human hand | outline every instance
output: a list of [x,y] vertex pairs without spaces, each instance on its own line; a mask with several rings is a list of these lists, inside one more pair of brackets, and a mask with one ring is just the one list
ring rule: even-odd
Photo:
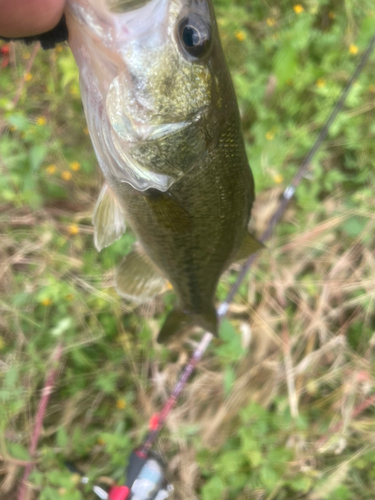
[[11,38],[16,38],[32,36],[47,32],[55,27],[61,19],[63,12],[65,0],[0,0],[0,36]]

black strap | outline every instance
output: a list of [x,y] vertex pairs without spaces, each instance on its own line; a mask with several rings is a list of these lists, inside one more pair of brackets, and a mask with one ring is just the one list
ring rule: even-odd
[[0,37],[0,39],[7,41],[21,41],[27,44],[30,44],[38,41],[41,43],[41,47],[46,50],[49,49],[54,48],[58,43],[62,43],[68,39],[68,31],[65,18],[65,15],[63,15],[58,24],[51,30],[47,32],[37,35],[26,37],[16,38],[12,38]]

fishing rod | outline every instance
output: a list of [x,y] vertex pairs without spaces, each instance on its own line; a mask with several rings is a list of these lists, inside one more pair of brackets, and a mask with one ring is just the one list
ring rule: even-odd
[[[131,453],[126,473],[126,480],[125,485],[112,487],[108,494],[99,487],[94,486],[93,490],[99,498],[111,500],[163,500],[169,497],[174,488],[165,480],[164,473],[165,466],[161,458],[150,451],[164,424],[196,366],[203,356],[213,337],[211,333],[205,332],[189,361],[185,367],[160,413],[151,417],[149,426],[150,430],[142,445]],[[275,227],[282,217],[299,184],[305,176],[315,155],[328,134],[331,126],[344,104],[351,88],[365,66],[375,46],[375,34],[371,39],[356,68],[311,148],[294,177],[284,190],[277,207],[260,239],[263,244],[272,236]],[[258,257],[258,252],[248,258],[241,268],[236,281],[229,291],[226,298],[220,305],[217,311],[219,322],[221,322],[228,312],[229,306],[249,270]],[[73,465],[69,464],[70,471],[80,472]],[[82,482],[88,483],[88,478],[83,475]]]

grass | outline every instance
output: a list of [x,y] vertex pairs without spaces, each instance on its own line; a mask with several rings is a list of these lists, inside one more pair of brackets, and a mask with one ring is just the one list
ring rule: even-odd
[[[373,500],[375,488],[375,421],[374,402],[375,292],[374,117],[375,100],[374,55],[350,94],[345,107],[276,232],[232,304],[218,340],[214,341],[158,440],[157,451],[168,461],[168,476],[175,486],[175,498],[280,500],[285,499]],[[169,348],[157,346],[154,339],[174,299],[171,291],[140,307],[119,299],[112,286],[113,268],[134,242],[132,233],[99,254],[94,248],[91,215],[101,183],[80,103],[77,69],[67,46],[48,52],[12,43],[9,64],[0,70],[0,400],[1,498],[16,498],[24,464],[31,459],[28,451],[41,391],[57,345],[61,342],[63,350],[54,390],[49,402],[28,486],[30,500],[95,498],[64,467],[65,458],[73,459],[97,482],[121,481],[128,454],[145,436],[149,417],[161,407],[192,350],[193,341],[172,344]],[[240,1],[218,0],[216,6],[222,38],[237,89],[249,159],[256,180],[257,198],[251,223],[257,235],[263,231],[282,191],[303,158],[375,31],[375,12],[372,2],[310,0],[300,5],[287,2]],[[221,301],[236,277],[238,265],[233,265],[219,284],[217,296]]]

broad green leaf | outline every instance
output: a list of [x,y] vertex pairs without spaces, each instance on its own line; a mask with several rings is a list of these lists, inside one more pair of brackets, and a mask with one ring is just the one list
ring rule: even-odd
[[43,145],[34,145],[31,149],[29,155],[29,159],[30,167],[33,172],[37,171],[42,163],[47,153],[47,147]]
[[8,441],[7,443],[7,447],[9,452],[12,457],[18,459],[27,461],[30,460],[30,456],[28,452],[24,446],[19,443],[15,443]]

